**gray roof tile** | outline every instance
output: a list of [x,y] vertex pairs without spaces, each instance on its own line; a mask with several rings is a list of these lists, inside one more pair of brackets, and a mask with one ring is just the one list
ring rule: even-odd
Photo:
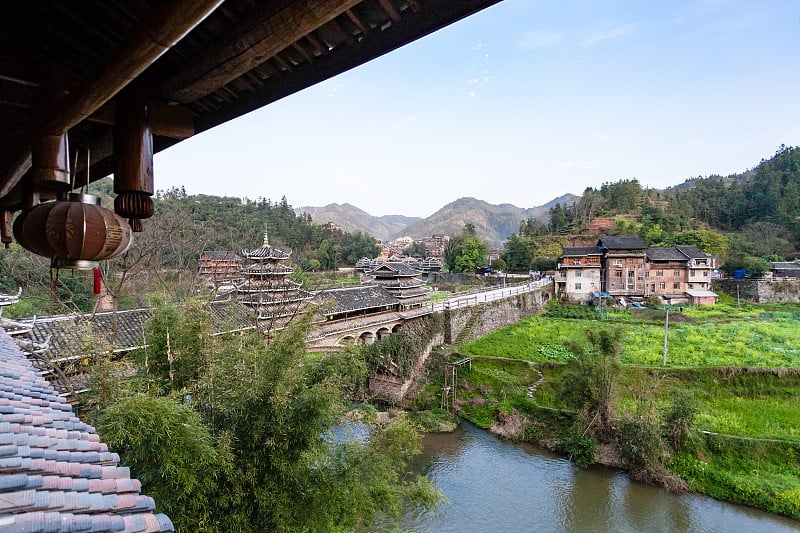
[[129,468],[118,466],[119,455],[110,452],[91,427],[78,419],[72,409],[32,366],[10,337],[0,328],[0,449],[0,530],[14,532],[140,531],[156,532],[174,530],[168,516],[154,514],[155,503],[151,497],[140,494],[141,482],[131,479]]

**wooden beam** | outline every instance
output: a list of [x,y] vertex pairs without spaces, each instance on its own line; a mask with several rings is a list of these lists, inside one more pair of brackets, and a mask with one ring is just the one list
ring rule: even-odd
[[[88,117],[130,83],[165,52],[195,27],[220,5],[224,0],[177,0],[158,4],[149,17],[140,21],[136,28],[131,33],[131,38],[114,56],[104,70],[95,79],[87,80],[83,88],[64,99],[34,130],[52,134],[65,132]],[[0,197],[8,193],[29,169],[31,158],[29,141],[25,150],[14,159],[10,168],[0,175]]]
[[351,10],[347,10],[346,14],[351,21],[358,27],[361,32],[365,35],[369,33],[368,29],[356,15]]
[[216,43],[198,55],[197,60],[190,63],[188,67],[167,79],[161,86],[161,94],[165,100],[187,103],[210,94],[226,84],[266,61],[316,29],[358,4],[362,0],[329,0],[314,2],[287,2],[277,9],[272,2],[265,3],[260,13],[254,13],[250,21],[221,42]]
[[[163,136],[178,139],[187,139],[195,134],[194,122],[194,115],[184,107],[168,105],[162,102],[151,102],[151,127],[153,135]],[[115,122],[115,115],[116,105],[114,101],[109,101],[86,119],[92,122],[113,126]]]
[[378,0],[379,3],[384,10],[392,21],[393,25],[399,23],[401,19],[399,13],[392,4],[390,0]]

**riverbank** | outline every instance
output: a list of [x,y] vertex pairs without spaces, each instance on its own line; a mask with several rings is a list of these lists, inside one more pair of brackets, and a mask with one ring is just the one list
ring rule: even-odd
[[[467,344],[450,357],[454,360],[472,355],[472,366],[458,369],[456,408],[461,417],[505,437],[533,443],[564,455],[583,467],[596,462],[627,469],[634,478],[659,483],[673,490],[687,489],[800,520],[800,414],[796,408],[800,395],[800,332],[797,306],[732,308],[724,306],[706,311],[687,309],[670,338],[672,364],[665,367],[654,363],[652,353],[660,360],[664,329],[645,317],[618,316],[612,320],[536,316]],[[575,365],[575,348],[562,340],[580,341],[583,329],[605,329],[613,325],[622,326],[623,347],[615,359],[620,363],[608,412],[610,416],[603,424],[584,418],[586,413],[563,389]],[[757,345],[740,352],[740,360],[763,362],[762,366],[732,364],[733,350],[723,340],[729,330],[739,330],[743,336],[756,336],[763,349],[756,358]],[[430,368],[431,381],[415,400],[416,408],[439,406],[442,385],[440,361]],[[662,337],[648,347],[645,332],[659,326]],[[707,366],[678,366],[682,359],[707,362]],[[477,354],[491,350],[491,356]]]

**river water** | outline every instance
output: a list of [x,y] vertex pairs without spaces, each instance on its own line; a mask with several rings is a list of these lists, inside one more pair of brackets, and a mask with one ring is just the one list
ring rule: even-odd
[[[707,497],[688,494],[676,495],[655,487],[630,481],[624,473],[601,467],[581,470],[568,461],[530,446],[508,443],[468,423],[462,423],[458,430],[449,434],[426,435],[424,452],[414,466],[426,475],[449,500],[431,512],[407,508],[398,525],[402,531],[427,532],[504,532],[726,532],[747,533],[800,531],[800,522],[741,506],[720,502]],[[386,522],[374,526],[373,531],[391,531],[393,526]]]

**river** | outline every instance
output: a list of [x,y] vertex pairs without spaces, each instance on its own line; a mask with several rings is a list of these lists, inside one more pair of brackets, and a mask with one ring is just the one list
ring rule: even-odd
[[[409,508],[402,515],[399,526],[403,531],[424,532],[501,532],[505,533],[524,532],[778,532],[800,531],[800,522],[741,506],[725,503],[703,496],[691,494],[672,494],[659,488],[631,481],[624,473],[602,467],[581,470],[568,461],[531,446],[506,442],[468,423],[463,423],[454,433],[426,435],[424,453],[416,459],[414,467],[429,477],[448,500],[431,513]],[[392,531],[389,521],[373,526],[372,531]]]

